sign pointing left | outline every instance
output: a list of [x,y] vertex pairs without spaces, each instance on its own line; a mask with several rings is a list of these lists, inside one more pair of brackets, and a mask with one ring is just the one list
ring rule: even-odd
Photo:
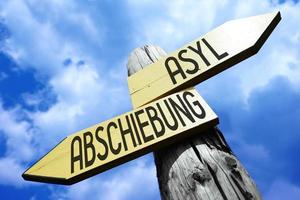
[[22,175],[24,179],[34,181],[55,183],[69,185],[77,182],[116,166],[176,141],[177,140],[191,135],[212,126],[217,125],[218,119],[216,115],[207,104],[195,90],[191,88],[180,92],[176,93],[114,118],[80,131],[67,137],[63,140],[47,154],[31,167]]

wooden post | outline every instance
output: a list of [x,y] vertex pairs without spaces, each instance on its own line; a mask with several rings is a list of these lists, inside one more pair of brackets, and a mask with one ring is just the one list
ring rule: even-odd
[[[255,184],[249,175],[246,170],[232,152],[221,132],[217,127],[213,127],[208,130],[200,133],[193,137],[166,147],[154,152],[154,154],[161,197],[164,200],[186,200],[207,199],[212,200],[216,199],[235,200],[262,199]],[[127,65],[128,77],[167,54],[160,47],[147,45],[136,49],[130,54]]]

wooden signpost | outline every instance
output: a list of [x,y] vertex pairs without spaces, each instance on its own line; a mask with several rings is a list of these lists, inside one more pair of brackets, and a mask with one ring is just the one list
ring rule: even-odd
[[[228,145],[221,131],[216,127],[212,127],[204,131],[199,132],[193,136],[164,148],[154,151],[154,156],[156,167],[161,199],[166,200],[178,200],[219,199],[230,200],[253,199],[261,199],[259,192],[255,184],[243,166],[235,156]],[[160,47],[149,45],[135,49],[129,57],[127,66],[129,75],[143,68],[167,55]]]
[[[261,47],[281,19],[279,11],[266,14],[227,22],[200,38],[164,57],[164,51],[153,46],[134,51],[131,55],[128,65],[129,74],[128,83],[134,110],[73,134],[63,140],[47,154],[21,175],[27,180],[63,184],[72,184],[116,166],[152,151],[154,151],[162,199],[197,199],[201,198],[226,199],[256,199],[260,198],[255,186],[246,171],[234,156],[221,133],[215,127],[218,122],[217,116],[192,86],[209,78],[243,60],[255,54]],[[195,182],[189,181],[191,177],[201,183],[201,188],[196,190]],[[209,182],[206,188],[204,182]]]

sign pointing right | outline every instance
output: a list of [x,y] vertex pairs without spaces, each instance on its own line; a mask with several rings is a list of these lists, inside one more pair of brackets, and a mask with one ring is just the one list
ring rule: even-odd
[[227,22],[201,37],[188,44],[145,68],[128,77],[129,90],[134,108],[139,107],[157,99],[178,91],[195,85],[217,74],[251,56],[257,53],[281,19],[280,12],[276,11],[271,13],[242,19],[234,20]]

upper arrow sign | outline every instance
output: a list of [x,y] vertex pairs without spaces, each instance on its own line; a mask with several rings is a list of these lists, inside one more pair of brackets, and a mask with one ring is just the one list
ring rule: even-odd
[[172,93],[195,85],[217,74],[247,58],[257,53],[281,19],[280,12],[274,12],[267,14],[241,19],[230,21],[220,26],[203,36],[197,39],[165,57],[161,59],[129,77],[128,78],[128,83],[133,105],[136,108],[154,100]]

